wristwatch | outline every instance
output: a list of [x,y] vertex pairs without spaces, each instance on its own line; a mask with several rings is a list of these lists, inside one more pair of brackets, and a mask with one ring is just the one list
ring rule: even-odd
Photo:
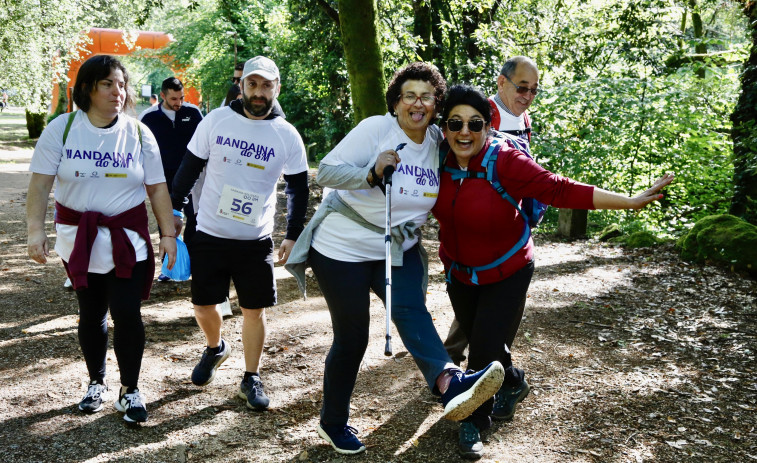
[[366,179],[368,183],[372,188],[377,186],[381,184],[381,179],[379,178],[375,169],[375,163],[371,168],[368,175]]

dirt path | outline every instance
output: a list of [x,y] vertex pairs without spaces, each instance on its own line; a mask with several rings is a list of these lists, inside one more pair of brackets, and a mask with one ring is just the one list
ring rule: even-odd
[[[300,299],[294,280],[278,267],[279,305],[268,311],[269,336],[262,373],[273,405],[268,413],[251,413],[235,395],[241,373],[241,318],[234,298],[235,315],[224,322],[224,332],[235,350],[212,384],[202,389],[191,385],[188,378],[201,350],[202,338],[192,316],[188,283],[158,284],[142,309],[148,337],[140,384],[151,416],[142,428],[128,428],[112,406],[93,416],[80,415],[76,406],[85,391],[86,373],[76,339],[76,296],[62,288],[64,273],[57,257],[44,267],[26,258],[24,212],[29,150],[0,150],[0,447],[0,462],[91,462],[114,461],[177,462],[249,462],[307,461],[396,462],[460,461],[456,454],[457,424],[440,420],[441,410],[396,335],[394,359],[383,357],[383,309],[377,298],[373,298],[372,336],[354,396],[351,423],[368,446],[367,453],[349,458],[336,455],[315,433],[320,405],[323,362],[331,341],[329,313],[311,276],[308,301]],[[757,461],[755,357],[757,282],[719,269],[682,263],[669,247],[632,251],[585,241],[569,243],[538,237],[536,275],[530,291],[527,313],[514,347],[515,363],[524,368],[533,390],[511,422],[497,426],[485,436],[485,461],[518,462],[604,462]],[[427,304],[442,335],[452,320],[438,261],[433,266]],[[110,350],[107,380],[118,385],[117,366]],[[438,243],[428,242],[432,256]]]

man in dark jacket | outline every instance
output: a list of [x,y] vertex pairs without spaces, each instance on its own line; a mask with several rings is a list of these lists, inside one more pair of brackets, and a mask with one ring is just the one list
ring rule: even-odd
[[[174,77],[169,77],[162,82],[160,95],[162,103],[148,109],[140,115],[140,119],[154,134],[160,150],[163,168],[167,184],[170,192],[172,188],[173,179],[184,156],[188,144],[202,118],[202,114],[196,106],[184,102],[184,88],[182,82]],[[194,212],[191,199],[184,207],[184,212],[189,220],[194,217]],[[184,241],[189,242],[194,231],[188,222],[184,235]]]
[[[159,146],[166,183],[170,193],[172,188],[173,179],[184,156],[188,144],[203,116],[198,107],[184,102],[184,88],[182,82],[174,77],[169,77],[162,82],[160,95],[162,103],[149,108],[142,113],[139,118],[153,133]],[[188,203],[184,206],[183,211],[187,218],[187,225],[184,231],[184,243],[190,243],[196,227],[196,221],[191,195]],[[165,281],[171,279],[161,273],[158,281]]]

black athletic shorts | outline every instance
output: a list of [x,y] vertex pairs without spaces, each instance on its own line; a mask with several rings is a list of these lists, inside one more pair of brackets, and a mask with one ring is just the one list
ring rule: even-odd
[[240,307],[247,309],[258,309],[275,305],[277,300],[276,285],[274,277],[273,242],[270,236],[255,240],[239,240],[220,238],[198,231],[192,239],[192,245],[189,250],[192,273],[191,293],[193,305],[212,305],[224,302],[229,293],[230,283],[233,279]]

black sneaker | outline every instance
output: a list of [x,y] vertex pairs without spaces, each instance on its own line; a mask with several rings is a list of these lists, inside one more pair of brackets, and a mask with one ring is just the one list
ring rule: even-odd
[[466,418],[481,405],[498,391],[504,378],[504,369],[500,362],[494,361],[481,370],[474,373],[470,371],[465,373],[459,370],[455,371],[448,388],[441,398],[444,409],[444,418],[455,421],[459,421]]
[[266,410],[269,405],[269,399],[265,394],[262,381],[258,375],[253,375],[248,378],[242,380],[238,396],[246,401],[246,406],[251,409],[256,410]]
[[96,381],[91,381],[86,394],[79,404],[79,409],[86,413],[93,413],[101,411],[103,407],[104,394],[108,389],[106,384],[101,384]]
[[501,421],[508,421],[512,419],[516,410],[517,404],[527,397],[530,391],[530,387],[524,378],[520,386],[514,387],[503,385],[495,395],[493,410],[491,415],[494,420]]
[[128,388],[126,392],[120,395],[114,406],[120,412],[124,413],[124,420],[130,423],[139,423],[147,421],[148,415],[141,394],[137,388]]
[[321,422],[318,427],[318,434],[330,444],[338,453],[345,454],[356,454],[365,451],[366,447],[356,436],[357,430],[351,426],[343,425],[326,425]]
[[229,345],[223,340],[221,340],[220,349],[218,353],[214,355],[209,353],[208,348],[206,348],[199,363],[194,367],[191,378],[192,383],[199,386],[203,386],[208,384],[213,381],[217,368],[229,357],[231,349]]
[[469,422],[462,422],[459,432],[459,453],[463,458],[476,460],[481,458],[483,454],[483,445],[478,427],[474,424]]

